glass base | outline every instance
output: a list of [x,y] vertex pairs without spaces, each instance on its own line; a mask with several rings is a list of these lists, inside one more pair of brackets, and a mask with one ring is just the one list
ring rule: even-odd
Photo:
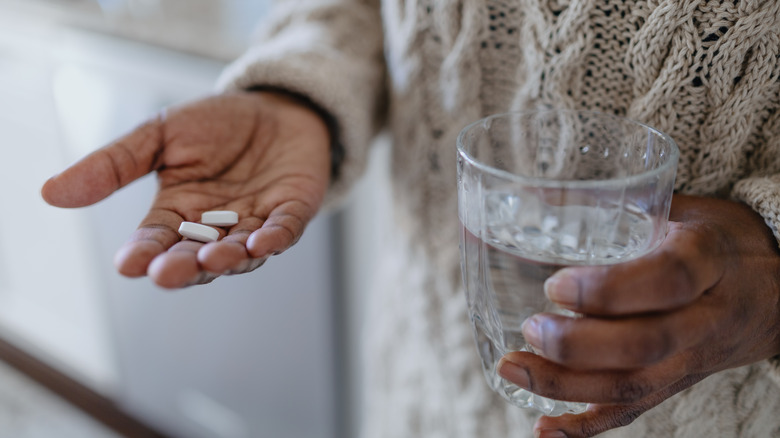
[[[490,387],[511,404],[521,408],[536,410],[547,416],[557,416],[567,413],[578,414],[584,412],[589,404],[586,403],[559,401],[540,396],[522,388],[500,377],[495,368],[500,359],[504,355],[506,350],[498,349],[487,334],[481,318],[476,314],[472,314],[472,319],[476,343],[481,358],[484,375]],[[528,343],[518,350],[534,353],[533,349]]]
[[503,384],[498,392],[508,401],[512,404],[521,408],[532,409],[536,410],[547,416],[558,416],[568,413],[579,414],[585,411],[588,405],[587,403],[561,401],[555,400],[540,396],[511,383],[501,378]]

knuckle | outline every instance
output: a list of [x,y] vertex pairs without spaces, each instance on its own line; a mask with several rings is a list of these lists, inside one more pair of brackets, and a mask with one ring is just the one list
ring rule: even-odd
[[317,210],[308,203],[302,200],[298,199],[296,200],[290,201],[285,205],[285,209],[287,213],[294,216],[298,218],[306,218],[307,220],[313,216]]
[[[686,255],[680,252],[674,251],[670,251],[665,254],[667,267],[665,270],[669,284],[666,290],[673,294],[681,297],[689,295],[694,286],[694,273],[690,264],[690,255]],[[679,292],[685,292],[682,294]]]
[[220,275],[207,272],[203,270],[192,282],[190,285],[195,285],[206,284],[210,283],[214,280]]
[[582,423],[579,432],[578,437],[587,438],[593,437],[603,432],[615,427],[610,425],[610,421],[607,419],[600,419],[602,420],[591,422],[586,422]]
[[619,415],[617,415],[616,422],[620,427],[626,426],[632,423],[640,416],[642,412],[640,410],[631,408],[632,409],[626,409],[621,411]]
[[593,270],[590,280],[590,286],[587,290],[583,299],[587,304],[588,309],[594,311],[601,313],[610,314],[620,310],[620,301],[618,296],[623,286],[624,280],[620,275],[620,273],[615,271],[612,267],[605,266]]
[[612,314],[619,310],[612,292],[614,290],[608,283],[605,286],[589,290],[581,300],[583,303],[583,308],[590,312],[601,314]]
[[224,275],[235,275],[247,273],[252,271],[260,267],[264,264],[267,259],[265,258],[250,258],[243,261],[236,267],[224,273]]
[[271,229],[275,229],[283,232],[283,233],[288,235],[288,241],[295,242],[299,236],[298,231],[294,224],[290,223],[291,221],[287,220],[284,218],[278,218],[271,223],[263,226],[264,228]]
[[614,382],[609,395],[613,403],[633,403],[638,401],[650,394],[650,388],[645,383],[634,379],[622,379]]
[[667,357],[672,350],[673,343],[672,338],[666,330],[657,330],[653,331],[646,331],[639,334],[638,337],[624,347],[625,356],[626,362],[638,365],[651,365]]
[[306,224],[300,215],[293,212],[285,212],[269,219],[270,225],[282,228],[289,233],[292,241],[294,242],[298,240],[303,232]]
[[610,422],[613,428],[626,426],[632,423],[641,415],[642,411],[634,407],[628,407],[621,409],[616,409],[610,417]]
[[579,436],[584,437],[594,437],[608,430],[626,426],[634,422],[643,412],[640,408],[632,406],[626,407],[616,407],[611,409],[603,415],[592,421],[587,421],[580,424]]
[[550,373],[541,378],[535,378],[531,377],[531,390],[543,396],[549,396],[553,397],[557,395],[561,389],[561,383],[558,375],[554,373]]
[[560,363],[565,363],[570,360],[573,354],[573,347],[576,343],[574,337],[576,333],[573,329],[573,324],[569,321],[557,321],[547,320],[542,323],[543,343],[543,353],[547,358]]

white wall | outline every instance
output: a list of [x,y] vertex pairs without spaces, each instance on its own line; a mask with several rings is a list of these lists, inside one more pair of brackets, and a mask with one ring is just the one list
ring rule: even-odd
[[367,322],[364,318],[369,294],[373,285],[382,249],[390,236],[388,232],[392,218],[390,175],[390,140],[386,135],[378,139],[372,151],[366,173],[351,193],[342,215],[342,241],[344,257],[342,261],[345,278],[345,311],[347,316],[346,337],[349,366],[348,386],[349,390],[349,427],[354,434],[359,431],[363,405],[361,398],[361,386],[363,377],[361,372],[360,351],[362,328]]

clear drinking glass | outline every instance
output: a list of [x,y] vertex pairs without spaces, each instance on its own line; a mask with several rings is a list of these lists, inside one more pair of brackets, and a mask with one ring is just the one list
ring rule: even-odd
[[620,117],[596,112],[551,110],[538,112],[502,114],[491,116],[465,127],[457,139],[459,217],[461,221],[461,261],[469,312],[485,376],[490,386],[513,405],[538,410],[547,415],[583,412],[587,404],[551,400],[522,389],[498,376],[495,368],[501,356],[511,351],[533,351],[523,338],[520,327],[529,316],[541,312],[566,313],[547,300],[543,292],[544,280],[563,267],[577,265],[599,265],[619,263],[640,257],[656,248],[665,237],[679,154],[677,146],[670,137],[646,125]]

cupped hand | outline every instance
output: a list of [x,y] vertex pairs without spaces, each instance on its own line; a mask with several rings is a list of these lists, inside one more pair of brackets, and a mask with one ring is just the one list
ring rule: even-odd
[[582,317],[574,318],[546,313],[535,315],[524,323],[523,333],[541,356],[523,352],[508,353],[499,364],[499,374],[522,387],[549,398],[591,403],[583,414],[540,418],[535,427],[536,437],[588,437],[629,423],[664,400],[716,372],[753,363],[780,354],[780,254],[776,240],[760,216],[743,204],[708,198],[674,196],[669,233],[663,244],[647,257],[611,266],[566,268],[556,273],[544,286],[548,297],[562,307],[580,313]]
[[[46,182],[41,194],[49,204],[60,207],[81,207],[95,203],[145,174],[156,171],[160,187],[151,207],[139,227],[117,253],[115,263],[120,273],[132,277],[148,275],[161,287],[176,288],[210,281],[219,275],[247,272],[261,265],[270,255],[282,252],[298,240],[306,226],[321,206],[330,179],[330,135],[323,119],[309,107],[285,95],[268,92],[248,92],[214,96],[165,111],[122,138],[88,156]],[[201,213],[210,210],[233,210],[239,214],[239,223],[220,230],[220,240],[206,244],[181,238],[177,231],[181,221],[199,222]]]

